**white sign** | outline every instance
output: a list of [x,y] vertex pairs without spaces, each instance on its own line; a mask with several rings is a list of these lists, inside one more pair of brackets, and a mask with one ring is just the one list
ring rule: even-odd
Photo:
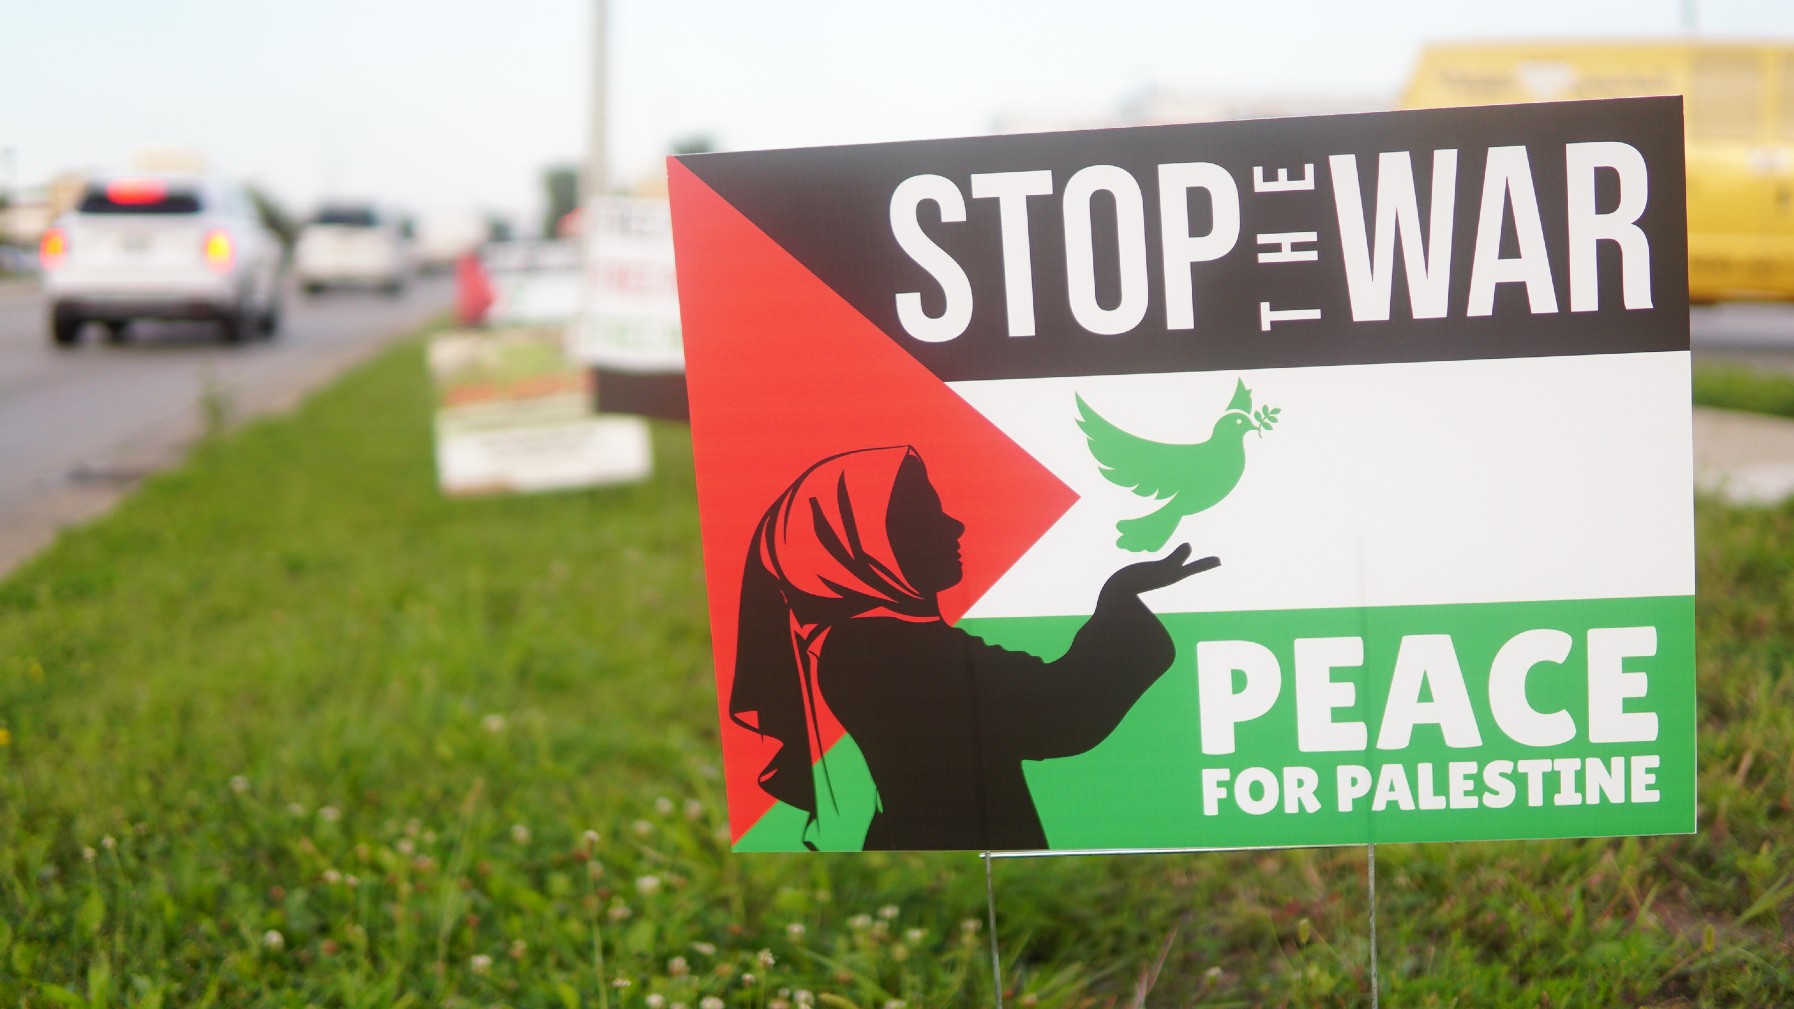
[[679,373],[684,368],[670,213],[665,199],[601,196],[590,200],[586,208],[586,257],[583,288],[584,310],[572,329],[572,350],[577,360],[602,368],[641,373]]
[[452,331],[433,336],[429,349],[429,364],[436,392],[435,437],[439,484],[450,496],[528,492],[642,480],[651,473],[651,446],[646,426],[639,418],[595,416],[589,371],[567,360],[561,332],[551,327]]
[[572,240],[521,240],[486,244],[480,249],[480,257],[493,289],[494,301],[487,315],[487,322],[493,325],[556,325],[570,322],[578,315],[580,304],[579,277],[580,246]]

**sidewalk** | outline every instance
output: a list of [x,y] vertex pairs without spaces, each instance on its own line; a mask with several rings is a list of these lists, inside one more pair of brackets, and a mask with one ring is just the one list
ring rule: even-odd
[[1696,407],[1693,422],[1696,487],[1713,492],[1730,501],[1742,504],[1775,504],[1794,494],[1794,420],[1749,413]]

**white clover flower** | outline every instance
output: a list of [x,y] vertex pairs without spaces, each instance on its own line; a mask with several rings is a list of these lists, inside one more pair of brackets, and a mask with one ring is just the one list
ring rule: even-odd
[[743,973],[740,978],[740,983],[745,987],[751,987],[755,985],[757,981],[756,976],[751,973]]
[[611,980],[612,987],[619,989],[626,989],[632,985],[632,981],[624,977],[618,977]]
[[333,806],[324,806],[319,809],[317,814],[319,818],[326,822],[331,823],[337,822],[341,816],[340,810]]
[[343,877],[339,871],[335,869],[326,869],[320,876],[325,883],[334,885],[340,883]]
[[798,989],[793,994],[793,1001],[798,1006],[810,1006],[814,1004],[815,999],[813,993],[805,989]]
[[97,858],[97,852],[90,846],[84,846],[82,850],[82,856],[85,861],[92,862]]
[[114,851],[118,842],[110,835],[104,835],[101,841],[101,847],[108,851]]
[[658,993],[652,993],[645,997],[644,1003],[647,1009],[663,1009],[666,1005],[666,997]]
[[900,913],[900,908],[895,905],[885,905],[879,909],[878,914],[880,918],[888,921],[896,919]]
[[517,939],[510,944],[509,953],[512,959],[521,960],[527,953],[527,944],[525,940]]
[[654,803],[654,807],[657,813],[663,816],[669,815],[675,810],[675,805],[671,799],[663,796],[656,799]]
[[872,919],[870,915],[864,914],[858,914],[849,919],[848,923],[850,928],[856,931],[861,931],[870,927],[872,923]]
[[636,889],[645,896],[653,896],[659,892],[662,886],[662,881],[658,876],[648,875],[637,878],[635,882]]
[[247,792],[249,788],[249,781],[245,776],[239,775],[234,775],[229,780],[229,787],[234,793],[243,794]]
[[401,838],[395,845],[395,849],[402,855],[409,857],[415,852],[415,844],[408,838]]
[[620,922],[629,918],[633,915],[633,910],[625,903],[619,902],[614,904],[607,910],[607,915],[609,919],[616,922]]
[[359,877],[353,874],[345,874],[343,878],[344,884],[353,889],[359,885]]
[[905,930],[904,937],[907,943],[914,944],[919,944],[925,937],[927,932],[923,929],[918,927],[913,927]]
[[281,932],[274,930],[268,930],[263,937],[263,943],[269,950],[280,950],[284,948],[285,942],[284,937]]
[[883,1009],[907,1009],[908,1004],[905,1000],[897,999],[891,999],[884,1003]]
[[691,943],[691,948],[698,953],[708,956],[713,956],[716,952],[717,948],[714,944],[707,942],[699,941]]
[[977,918],[966,918],[960,924],[960,930],[965,934],[970,935],[978,933],[982,927],[982,923]]
[[481,723],[486,732],[495,734],[504,731],[507,726],[507,721],[505,715],[498,713],[490,713],[483,717]]
[[510,829],[510,833],[513,841],[519,844],[525,844],[529,843],[531,837],[531,833],[528,827],[523,824],[519,823],[513,825]]
[[632,832],[639,837],[646,837],[653,833],[653,825],[648,821],[639,819],[632,822],[631,827]]
[[297,802],[288,803],[287,810],[290,815],[296,817],[304,817],[307,811],[305,806]]
[[675,956],[670,958],[667,964],[668,972],[672,977],[682,977],[688,975],[690,969],[687,960],[682,956]]
[[713,995],[702,997],[699,1003],[699,1009],[724,1009],[725,1005],[724,1001],[720,998]]
[[491,956],[483,953],[474,955],[470,958],[469,967],[475,975],[486,975],[492,967],[493,961]]
[[704,806],[698,799],[688,799],[684,803],[684,812],[686,817],[691,820],[696,820],[701,819],[704,814]]
[[806,926],[800,922],[790,922],[785,926],[785,930],[789,938],[796,940],[801,940],[806,933]]
[[582,838],[585,844],[591,848],[596,848],[601,839],[599,834],[594,830],[589,829],[583,832]]
[[[776,959],[770,949],[761,949],[756,955],[756,959],[759,965],[764,969],[769,969],[775,965]],[[801,935],[802,930],[802,926],[792,923],[798,927],[797,935]],[[792,926],[787,926],[788,932]]]

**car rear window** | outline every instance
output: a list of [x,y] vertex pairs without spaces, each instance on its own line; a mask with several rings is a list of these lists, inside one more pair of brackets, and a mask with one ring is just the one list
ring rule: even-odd
[[371,209],[358,207],[334,207],[321,210],[312,221],[316,224],[356,227],[376,227],[379,223],[376,214]]
[[128,214],[161,215],[194,214],[202,209],[201,197],[194,189],[166,184],[156,180],[136,180],[123,179],[89,187],[77,207],[79,212],[89,214]]

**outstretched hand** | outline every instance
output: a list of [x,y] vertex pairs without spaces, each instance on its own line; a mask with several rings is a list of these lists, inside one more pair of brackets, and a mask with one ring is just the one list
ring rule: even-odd
[[1192,560],[1188,559],[1193,551],[1188,543],[1180,545],[1163,558],[1131,564],[1118,569],[1105,583],[1104,592],[1119,591],[1135,595],[1170,586],[1194,574],[1217,567],[1222,563],[1215,555]]

